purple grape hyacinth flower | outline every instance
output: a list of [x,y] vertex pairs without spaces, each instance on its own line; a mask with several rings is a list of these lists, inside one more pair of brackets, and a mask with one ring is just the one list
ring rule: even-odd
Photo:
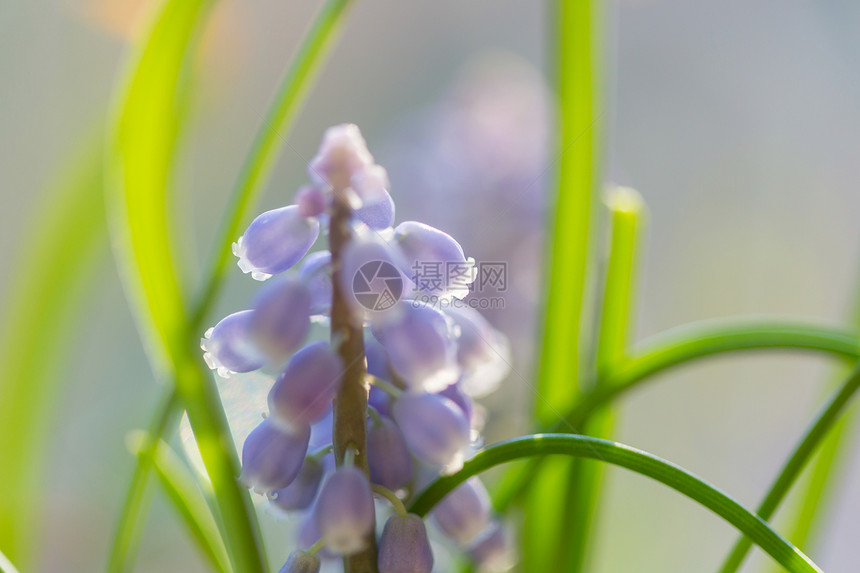
[[434,508],[431,514],[436,524],[445,535],[463,547],[469,546],[490,524],[490,501],[489,496],[482,482],[476,477],[472,477],[443,498]]
[[382,418],[380,422],[371,426],[368,431],[367,438],[367,452],[371,481],[393,491],[400,489],[407,485],[412,478],[412,459],[400,429],[389,418]]
[[459,382],[449,386],[443,390],[435,393],[446,398],[447,398],[456,404],[462,411],[468,422],[472,420],[473,404],[471,398],[462,392]]
[[279,573],[319,573],[321,566],[321,561],[317,556],[301,550],[296,550],[291,553],[283,567],[279,571]]
[[292,511],[306,509],[311,506],[315,498],[324,474],[324,465],[317,459],[310,457],[306,457],[299,472],[291,484],[284,488],[271,491],[269,498],[271,503],[279,509],[285,511]]
[[327,251],[320,251],[307,255],[299,268],[299,276],[307,286],[311,294],[311,315],[328,315],[330,312],[332,297],[331,262],[331,253]]
[[492,326],[481,314],[474,309],[463,305],[452,305],[444,311],[454,322],[459,332],[457,344],[457,359],[463,373],[460,385],[464,392],[471,396],[478,397],[492,393],[509,373],[511,368],[510,346],[506,337]]
[[500,573],[511,569],[515,563],[515,557],[506,532],[502,524],[494,523],[491,527],[481,534],[469,550],[469,553],[479,572],[484,573]]
[[431,573],[434,561],[425,526],[421,518],[413,514],[401,515],[392,515],[385,524],[379,543],[378,568],[380,573]]
[[383,190],[381,197],[371,202],[365,203],[359,208],[354,211],[354,216],[368,227],[375,230],[382,230],[390,228],[393,224],[395,219],[395,205],[393,199],[387,191]]
[[207,330],[201,341],[201,347],[204,351],[203,359],[210,368],[217,371],[219,375],[226,378],[235,373],[251,372],[263,366],[264,360],[258,349],[252,342],[249,334],[252,311],[248,310],[234,313],[224,318],[214,327]]
[[470,429],[469,424],[460,408],[450,400],[435,394],[412,392],[407,392],[398,397],[392,408],[393,416],[403,435],[409,449],[419,459],[427,463],[442,467],[444,472],[449,473],[462,468],[464,452],[470,441]]
[[306,425],[291,433],[284,430],[269,419],[264,419],[248,436],[243,444],[240,482],[258,493],[266,494],[274,490],[285,488],[296,478],[304,462],[310,435],[310,427]]
[[372,324],[372,333],[381,344],[387,353],[391,367],[411,389],[421,389],[431,392],[443,390],[459,378],[459,369],[456,362],[456,346],[445,315],[432,307],[417,303],[401,303],[396,313]]
[[309,162],[308,174],[316,186],[321,189],[345,190],[350,186],[353,175],[375,162],[359,129],[355,124],[341,124],[328,128],[325,132],[317,155]]
[[[440,230],[420,222],[406,221],[395,227],[395,240],[405,256],[406,266],[402,270],[408,274],[421,292],[447,299],[452,297],[462,299],[469,293],[469,287],[476,277],[475,259],[465,257],[464,251],[458,242],[449,235]],[[433,281],[423,274],[422,269],[428,266],[433,269],[439,269],[443,274],[443,280],[436,280],[435,271]]]
[[341,267],[338,278],[347,303],[357,317],[371,316],[376,317],[392,315],[400,308],[396,303],[401,297],[405,281],[400,269],[402,265],[399,252],[393,247],[385,242],[376,233],[364,233],[356,236],[344,248],[341,257]]
[[328,199],[324,191],[310,185],[307,185],[300,188],[296,194],[295,199],[300,215],[306,218],[315,218],[321,216],[326,210],[328,206]]
[[333,552],[348,555],[362,550],[365,546],[367,536],[374,528],[374,504],[370,484],[366,476],[358,469],[352,466],[343,466],[334,471],[324,483],[314,509],[316,524],[328,548]]
[[284,275],[269,283],[262,288],[253,301],[253,314],[250,326],[250,334],[254,342],[266,356],[272,365],[282,365],[290,355],[304,340],[310,328],[311,294],[308,288],[301,279],[291,275]]
[[250,273],[256,280],[265,280],[271,276],[285,271],[297,263],[308,251],[319,235],[319,222],[314,219],[305,217],[301,213],[298,205],[291,205],[265,212],[257,217],[233,246],[233,253],[239,258],[238,265],[243,272]]
[[298,351],[289,361],[285,369],[272,387],[268,396],[268,404],[274,422],[282,425],[290,431],[317,422],[326,414],[339,387],[343,373],[342,362],[327,341],[320,341],[309,345]]

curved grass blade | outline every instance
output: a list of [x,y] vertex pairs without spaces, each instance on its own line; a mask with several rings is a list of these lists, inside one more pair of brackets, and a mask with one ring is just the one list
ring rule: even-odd
[[[223,573],[231,573],[230,561],[215,519],[211,512],[205,497],[198,487],[196,481],[182,461],[164,441],[156,440],[142,431],[129,437],[129,447],[135,455],[149,457],[148,464],[152,464],[165,492],[185,523],[192,537],[216,571]],[[155,441],[155,447],[150,446],[149,441]]]
[[408,511],[425,516],[442,498],[467,479],[497,465],[534,456],[560,455],[593,459],[619,466],[654,479],[699,503],[724,519],[749,538],[791,573],[822,572],[808,557],[770,528],[767,523],[718,489],[680,467],[648,453],[617,443],[590,437],[567,434],[544,434],[522,437],[491,446],[479,452],[457,473],[436,480],[416,498]]
[[[804,435],[772,484],[757,510],[757,514],[763,519],[770,519],[781,502],[787,494],[805,466],[829,431],[837,421],[850,400],[860,388],[860,366],[858,366],[843,384],[838,392],[831,398]],[[736,543],[720,570],[721,573],[733,573],[737,571],[751,548],[751,544],[747,538],[741,538]]]
[[189,338],[184,304],[171,245],[169,193],[171,172],[176,153],[179,97],[187,69],[184,64],[212,2],[207,0],[168,0],[160,6],[142,43],[131,61],[110,132],[106,171],[107,197],[117,260],[137,323],[157,374],[165,373],[176,379],[176,387],[186,409],[212,485],[236,570],[252,573],[266,571],[254,512],[249,496],[237,483],[238,464],[218,394]]
[[37,492],[45,440],[50,427],[52,407],[62,381],[61,368],[64,354],[70,351],[69,340],[76,340],[73,326],[82,308],[82,302],[92,284],[94,273],[107,251],[107,235],[104,215],[102,177],[102,146],[100,137],[83,145],[84,153],[78,153],[50,186],[47,197],[40,200],[38,216],[25,227],[25,234],[17,243],[13,274],[0,327],[0,438],[0,459],[4,468],[0,475],[0,548],[23,567],[28,567],[39,509]]

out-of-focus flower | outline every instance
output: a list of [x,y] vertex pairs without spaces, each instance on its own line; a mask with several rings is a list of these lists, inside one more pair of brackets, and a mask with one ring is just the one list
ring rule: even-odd
[[393,415],[411,452],[418,458],[426,462],[440,467],[446,472],[453,472],[462,467],[464,451],[469,443],[470,432],[469,425],[462,411],[455,403],[439,395],[416,392],[406,392],[395,401],[392,410]]
[[269,498],[272,504],[281,510],[286,511],[302,510],[310,507],[317,493],[324,474],[324,465],[318,460],[312,457],[307,457],[304,461],[299,472],[291,484],[284,488],[271,491]]
[[249,329],[251,338],[272,365],[282,365],[290,355],[304,340],[309,330],[312,298],[311,292],[303,281],[295,276],[285,275],[265,285],[253,300],[253,312]]
[[291,430],[303,428],[320,420],[327,412],[340,385],[343,369],[341,361],[328,342],[320,341],[309,345],[299,351],[291,358],[283,372],[271,389],[268,399],[269,407],[273,420]]
[[249,434],[244,443],[242,453],[242,472],[240,478],[241,482],[258,493],[266,494],[274,490],[284,488],[291,484],[299,472],[305,459],[311,430],[307,425],[292,432],[287,432],[270,420],[266,419]]
[[349,188],[353,176],[365,168],[373,164],[373,158],[367,148],[366,143],[357,126],[353,124],[341,124],[327,129],[325,133],[317,155],[310,161],[308,172],[310,178],[319,189],[326,189],[343,190]]
[[427,305],[414,303],[401,303],[395,312],[372,324],[372,333],[386,351],[391,367],[410,388],[431,392],[443,390],[459,378],[459,369],[456,362],[456,342],[451,332],[449,323],[443,313]]
[[478,537],[475,542],[469,550],[470,555],[480,573],[499,573],[510,570],[516,561],[507,533],[501,524],[495,523]]
[[378,561],[379,573],[431,573],[434,561],[425,526],[421,518],[413,514],[405,515],[392,515],[386,523],[380,539]]
[[494,391],[510,371],[510,347],[507,338],[500,332],[492,327],[480,313],[470,307],[458,305],[453,305],[445,311],[458,328],[457,359],[463,374],[460,383],[462,389],[471,396],[484,396]]
[[432,511],[432,517],[443,533],[463,547],[469,546],[490,524],[490,501],[489,496],[482,482],[476,477],[472,477],[455,489],[441,500]]
[[335,553],[351,554],[365,548],[366,537],[374,528],[374,507],[371,489],[367,477],[358,469],[352,466],[344,466],[334,471],[324,483],[314,510],[317,527],[328,548]]
[[380,422],[372,424],[368,431],[367,440],[367,452],[371,481],[388,489],[395,491],[407,485],[412,478],[412,459],[400,430],[389,418],[381,418]]
[[311,315],[328,315],[330,312],[332,297],[331,262],[331,254],[327,251],[320,251],[307,255],[299,268],[299,275],[308,288],[311,294]]

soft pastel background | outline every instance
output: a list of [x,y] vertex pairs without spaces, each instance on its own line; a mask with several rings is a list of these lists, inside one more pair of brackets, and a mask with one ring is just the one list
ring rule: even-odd
[[[860,161],[860,7],[835,0],[809,2],[620,0],[611,6],[609,22],[609,178],[640,189],[651,209],[637,330],[640,337],[692,320],[744,313],[791,313],[845,321],[860,256]],[[457,235],[471,255],[509,260],[512,292],[507,308],[490,316],[515,341],[515,371],[499,393],[485,401],[492,415],[487,440],[505,439],[524,429],[531,389],[545,171],[553,167],[544,147],[551,114],[541,81],[550,15],[540,2],[485,0],[357,0],[343,35],[289,138],[262,208],[289,203],[324,127],[344,120],[359,123],[380,163],[390,168],[400,220],[419,217]],[[0,5],[0,235],[7,264],[0,280],[0,295],[5,294],[31,213],[40,208],[45,187],[60,162],[94,130],[105,114],[136,16],[146,2],[101,0],[1,0]],[[42,522],[39,572],[97,571],[102,567],[111,529],[133,462],[123,443],[127,431],[145,425],[158,396],[113,267],[106,257],[69,347],[73,352],[56,395],[46,476],[40,485]],[[821,399],[827,365],[809,357],[767,356],[726,358],[677,370],[624,400],[618,439],[680,463],[753,507]],[[182,247],[190,277],[197,274],[243,156],[282,71],[319,2],[225,0],[218,9],[198,58],[200,71],[190,134],[185,143],[187,165],[180,170]],[[632,474],[612,469],[595,572],[712,571],[736,535],[727,525],[682,497]],[[809,552],[827,572],[855,571],[860,558],[860,441],[855,440],[822,543]],[[157,496],[139,559],[140,572],[202,571],[202,564],[168,508]],[[256,285],[236,269],[218,315],[243,306]],[[276,527],[267,542],[275,558],[288,550]],[[758,553],[746,570],[765,562]],[[783,395],[776,408],[766,399]]]

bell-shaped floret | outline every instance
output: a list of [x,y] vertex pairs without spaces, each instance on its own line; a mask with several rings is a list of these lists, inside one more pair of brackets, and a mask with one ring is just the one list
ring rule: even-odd
[[283,567],[279,571],[279,573],[319,573],[321,566],[321,561],[317,556],[301,550],[296,550],[291,553]]
[[306,457],[310,434],[309,425],[297,429],[292,433],[275,424],[270,419],[266,419],[249,434],[244,443],[242,453],[242,470],[240,478],[241,483],[259,493],[265,494],[275,490],[284,488],[291,484],[298,474]]
[[[296,542],[299,547],[311,548],[321,537],[320,531],[317,525],[315,515],[315,507],[303,515],[300,520],[297,529],[297,537]],[[325,545],[317,554],[321,559],[332,559],[337,556]]]
[[268,405],[274,422],[284,425],[290,431],[319,421],[327,412],[340,384],[343,372],[342,362],[327,341],[320,341],[309,345],[297,352],[289,361],[285,369],[272,387],[268,396]]
[[366,370],[368,374],[385,381],[390,381],[389,363],[386,351],[377,340],[371,337],[365,336],[364,341],[365,354],[367,367]]
[[263,366],[264,360],[259,350],[252,341],[250,333],[250,326],[252,311],[248,310],[234,313],[224,318],[215,327],[208,329],[201,341],[201,347],[204,351],[204,360],[211,369],[216,370],[223,377],[228,377],[233,373],[242,373],[256,370]]
[[414,456],[427,463],[442,467],[444,472],[453,472],[462,467],[464,452],[469,444],[470,429],[469,424],[460,408],[450,400],[439,395],[415,392],[407,392],[398,397],[392,408],[394,419],[400,428],[407,445]]
[[374,504],[370,484],[366,476],[358,469],[353,466],[343,466],[334,471],[324,483],[315,506],[314,511],[317,527],[328,548],[335,553],[351,554],[361,550],[366,546],[366,538],[374,529]]
[[291,484],[284,488],[272,491],[269,497],[272,504],[283,511],[292,511],[306,509],[311,505],[318,491],[324,472],[324,465],[318,460],[312,457],[306,457],[299,472]]
[[256,280],[265,280],[271,276],[285,271],[300,261],[317,239],[319,232],[319,223],[314,219],[302,216],[298,205],[291,205],[263,213],[256,218],[233,246],[233,253],[239,258],[238,265],[243,272],[251,273]]
[[379,422],[373,425],[368,429],[367,440],[367,452],[371,481],[393,491],[400,489],[407,485],[412,478],[412,459],[400,429],[389,418],[382,418]]
[[399,252],[385,242],[376,234],[366,233],[355,237],[342,251],[340,270],[338,278],[344,297],[356,316],[382,316],[394,313],[404,292],[405,278],[400,270]]
[[395,205],[393,199],[387,191],[383,190],[381,197],[371,202],[366,202],[359,208],[354,211],[354,216],[365,225],[371,229],[378,230],[388,229],[393,225],[395,218]]
[[459,384],[453,384],[436,394],[449,399],[459,407],[468,421],[472,421],[473,403],[470,397],[463,393]]
[[290,355],[304,340],[310,327],[311,294],[304,282],[295,276],[285,275],[263,287],[253,301],[253,314],[250,326],[252,339],[271,364],[282,365]]
[[496,329],[475,309],[462,305],[453,305],[444,312],[454,321],[458,330],[457,359],[463,374],[460,384],[463,391],[471,396],[480,397],[495,391],[503,379],[509,374],[511,367],[510,345],[506,337]]
[[469,287],[476,279],[476,269],[474,259],[465,257],[463,250],[459,243],[449,235],[440,230],[425,224],[413,221],[405,221],[395,228],[395,240],[405,256],[407,266],[403,269],[411,279],[420,292],[445,299],[452,297],[461,299],[469,293]]
[[317,154],[309,163],[308,172],[310,178],[319,189],[326,189],[343,190],[349,187],[353,176],[368,166],[374,163],[373,158],[359,129],[355,124],[340,124],[327,129]]
[[327,251],[319,251],[306,256],[299,269],[299,276],[306,284],[311,294],[311,315],[329,315],[332,301],[331,260],[331,254]]
[[377,203],[386,197],[390,188],[390,183],[387,171],[382,166],[375,164],[371,164],[354,173],[351,178],[351,187],[360,200],[362,205]]
[[393,515],[387,520],[381,536],[379,544],[378,565],[379,573],[431,573],[434,560],[423,519],[413,514],[401,515]]
[[329,406],[321,419],[311,426],[311,434],[309,448],[311,451],[319,449],[332,444],[333,409]]
[[510,570],[517,561],[507,533],[501,524],[496,523],[480,535],[469,550],[470,555],[480,573],[500,573]]
[[466,547],[476,539],[490,524],[490,501],[489,496],[482,482],[476,477],[472,477],[443,498],[434,508],[431,515],[442,532],[462,547]]
[[301,216],[308,218],[316,218],[323,214],[327,209],[329,200],[325,192],[311,185],[306,185],[299,189],[295,197],[295,202],[299,209]]
[[414,303],[400,303],[396,312],[385,316],[383,320],[375,320],[372,327],[373,336],[381,343],[387,354],[392,368],[410,388],[433,392],[442,390],[457,380],[459,375],[459,369],[456,362],[456,347],[449,323],[444,314],[430,306]]

